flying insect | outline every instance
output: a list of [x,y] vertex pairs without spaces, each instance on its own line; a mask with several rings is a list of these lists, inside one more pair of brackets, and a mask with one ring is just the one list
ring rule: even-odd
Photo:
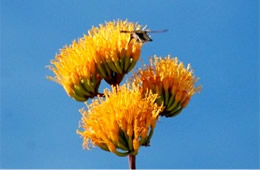
[[132,39],[136,39],[138,43],[139,42],[140,43],[151,42],[152,40],[148,34],[149,33],[157,33],[166,32],[169,30],[165,29],[163,30],[158,30],[154,31],[146,30],[137,30],[131,31],[121,30],[120,33],[130,33],[130,39],[128,43],[130,43]]

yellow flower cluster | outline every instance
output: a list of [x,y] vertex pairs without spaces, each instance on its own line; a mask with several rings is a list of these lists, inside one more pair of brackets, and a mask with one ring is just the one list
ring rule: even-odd
[[124,85],[120,87],[113,87],[111,91],[105,90],[105,98],[99,98],[94,100],[88,107],[88,111],[84,110],[81,110],[82,117],[81,124],[81,128],[84,130],[78,130],[78,132],[83,138],[83,146],[89,149],[90,140],[93,146],[94,145],[98,146],[103,149],[114,153],[119,156],[125,156],[129,154],[136,155],[141,145],[148,145],[157,121],[159,114],[162,110],[162,106],[158,106],[155,102],[157,95],[147,92],[144,96],[141,92],[141,88],[137,86]]
[[123,21],[111,22],[106,23],[106,25],[102,25],[98,28],[94,27],[89,31],[89,35],[93,38],[95,43],[96,55],[95,60],[98,66],[98,70],[101,75],[109,84],[114,85],[119,84],[123,78],[125,74],[129,72],[135,65],[140,56],[142,44],[138,42],[134,39],[129,42],[130,38],[130,33],[126,34],[127,33],[120,33],[120,31],[128,31],[130,32],[136,30],[140,30],[141,26],[137,24],[127,22],[127,20]]
[[201,87],[195,87],[195,84],[199,78],[195,78],[191,69],[190,64],[185,68],[183,63],[178,61],[177,56],[176,58],[172,58],[169,56],[165,58],[154,56],[154,58],[150,59],[150,65],[145,67],[144,69],[140,69],[134,76],[133,81],[138,84],[142,86],[144,91],[150,90],[154,93],[159,95],[159,98],[155,101],[159,104],[163,104],[165,108],[161,114],[162,116],[171,117],[175,116],[181,112],[183,108],[185,108],[189,102],[191,97],[197,92],[200,92]]
[[68,95],[78,101],[85,101],[89,98],[96,96],[101,79],[101,76],[98,74],[94,60],[95,54],[95,50],[91,44],[93,42],[91,38],[85,36],[77,41],[79,42],[73,41],[72,46],[67,46],[60,51],[60,54],[57,55],[55,60],[50,61],[54,65],[49,67],[53,71],[56,76],[54,77],[48,77],[48,78],[57,82],[63,86]]
[[[195,86],[198,79],[194,76],[190,66],[184,67],[184,64],[176,58],[167,57],[163,58],[155,56],[150,60],[150,64],[144,68],[140,69],[132,78],[132,82],[121,86],[119,84],[127,73],[133,69],[140,56],[142,46],[145,41],[136,40],[142,38],[141,34],[144,29],[140,25],[131,22],[118,20],[119,21],[108,22],[98,27],[94,27],[85,35],[77,41],[73,41],[71,45],[64,47],[51,63],[50,69],[56,75],[48,78],[62,85],[68,95],[78,101],[85,101],[96,96],[98,96],[91,104],[87,105],[87,110],[81,109],[82,118],[80,124],[80,129],[76,131],[83,139],[83,146],[89,150],[91,146],[97,146],[104,150],[112,152],[119,156],[136,155],[140,147],[149,145],[155,126],[159,116],[173,117],[180,113],[188,104],[192,96],[201,90],[201,86]],[[111,91],[105,90],[102,98],[98,91],[102,78],[113,87]],[[148,32],[144,32],[146,37]],[[139,31],[140,35],[135,32]]]
[[138,43],[135,39],[130,41],[130,34],[120,33],[121,30],[132,31],[136,29],[141,29],[140,25],[129,22],[127,20],[123,21],[118,20],[113,22],[108,22],[104,25],[100,25],[99,28],[95,27],[88,31],[88,35],[85,35],[76,42],[75,40],[70,46],[65,46],[56,57],[55,60],[51,61],[52,66],[48,66],[54,73],[56,77],[47,77],[50,79],[55,81],[63,86],[68,95],[78,101],[85,101],[89,98],[97,96],[100,83],[103,78],[110,84],[113,85],[119,84],[122,80],[125,74],[129,72],[135,65],[139,58],[142,45],[142,43]]

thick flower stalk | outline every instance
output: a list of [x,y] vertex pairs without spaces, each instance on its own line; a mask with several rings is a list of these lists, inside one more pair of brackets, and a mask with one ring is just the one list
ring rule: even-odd
[[93,41],[95,48],[96,52],[95,61],[97,64],[97,68],[100,74],[105,81],[111,85],[115,85],[119,84],[122,80],[125,74],[132,70],[140,56],[142,44],[134,39],[130,39],[131,33],[121,33],[121,31],[126,31],[130,32],[136,30],[141,30],[141,25],[137,24],[131,22],[118,20],[113,22],[108,22],[104,25],[100,25],[99,27],[94,27],[88,32]]
[[143,88],[144,92],[151,89],[153,93],[158,94],[159,98],[155,101],[159,104],[163,104],[164,108],[160,115],[168,117],[172,117],[178,115],[188,104],[191,98],[196,92],[200,92],[201,88],[200,86],[196,87],[195,84],[199,78],[195,78],[191,69],[190,64],[185,68],[183,63],[178,61],[177,56],[176,58],[172,58],[169,56],[165,58],[154,56],[154,58],[150,59],[150,65],[144,68],[139,70],[134,76],[133,81],[138,84],[140,84]]
[[162,111],[162,107],[155,103],[158,95],[147,92],[144,96],[141,92],[141,88],[137,86],[124,85],[120,87],[113,87],[111,91],[106,90],[104,94],[105,98],[98,97],[88,106],[88,110],[81,110],[82,117],[80,126],[82,128],[76,132],[81,135],[83,139],[83,147],[89,149],[91,144],[99,147],[104,150],[109,151],[119,156],[136,155],[141,145],[148,146],[160,112]]
[[101,78],[97,71],[95,62],[94,58],[96,52],[94,47],[92,38],[85,36],[77,41],[79,42],[73,41],[72,45],[64,47],[56,57],[55,59],[51,61],[52,66],[48,66],[54,73],[56,77],[47,77],[50,79],[55,81],[63,86],[68,95],[78,101],[85,101],[89,98],[95,97],[98,93],[98,88],[100,84]]

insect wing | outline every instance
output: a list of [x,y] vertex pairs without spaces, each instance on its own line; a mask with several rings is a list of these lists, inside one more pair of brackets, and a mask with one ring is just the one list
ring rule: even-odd
[[159,30],[149,31],[150,30],[146,31],[149,33],[158,33],[167,32],[168,30],[169,29],[165,29],[163,30]]

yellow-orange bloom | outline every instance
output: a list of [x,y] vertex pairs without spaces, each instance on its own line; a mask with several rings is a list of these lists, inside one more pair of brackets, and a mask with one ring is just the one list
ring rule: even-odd
[[195,84],[199,78],[195,78],[191,69],[190,64],[185,68],[183,63],[178,61],[177,57],[173,58],[169,56],[165,58],[154,56],[154,58],[150,59],[150,65],[145,67],[144,69],[140,69],[134,76],[134,81],[142,86],[144,91],[150,90],[154,93],[158,94],[159,98],[155,101],[159,104],[163,103],[164,107],[164,111],[161,114],[162,116],[171,117],[175,116],[181,112],[183,108],[185,108],[189,102],[191,97],[197,92],[200,92],[201,87],[196,87]]
[[114,153],[119,156],[125,156],[129,154],[136,155],[141,145],[148,145],[159,114],[162,110],[162,106],[158,106],[155,102],[158,95],[147,92],[144,96],[141,92],[141,88],[137,86],[124,85],[120,87],[112,87],[112,91],[105,90],[105,98],[97,97],[88,107],[88,111],[83,109],[80,111],[82,115],[81,124],[82,130],[78,130],[77,133],[81,135],[83,139],[83,147],[89,149],[90,143],[95,146],[98,146],[103,149]]
[[95,61],[96,61],[98,70],[101,76],[105,79],[108,84],[114,85],[119,84],[122,80],[125,74],[129,72],[135,65],[140,56],[142,44],[133,39],[130,42],[130,33],[122,33],[119,31],[128,31],[141,30],[141,25],[137,24],[131,22],[118,20],[113,22],[108,22],[104,25],[100,25],[99,28],[94,27],[88,32],[90,37],[93,39],[96,52]]
[[64,47],[56,57],[54,61],[53,59],[50,63],[54,65],[49,67],[54,73],[56,77],[47,77],[50,79],[55,81],[63,86],[68,95],[78,101],[85,101],[89,98],[96,96],[98,92],[98,88],[101,80],[101,76],[97,72],[95,61],[95,56],[96,52],[93,44],[93,40],[87,36],[83,37],[77,41],[79,42],[73,41],[72,45]]
[[99,28],[95,27],[88,31],[88,35],[85,35],[77,41],[73,41],[72,45],[64,47],[56,57],[55,59],[51,61],[52,66],[48,66],[54,73],[56,77],[47,77],[50,79],[55,81],[63,86],[68,95],[78,101],[85,101],[89,98],[96,97],[100,83],[103,77],[109,84],[117,85],[121,82],[125,74],[129,72],[135,65],[140,55],[142,44],[134,39],[130,40],[130,33],[120,33],[120,31],[127,31],[140,30],[141,26],[131,22],[118,20],[117,22],[108,22],[104,25],[100,25]]

